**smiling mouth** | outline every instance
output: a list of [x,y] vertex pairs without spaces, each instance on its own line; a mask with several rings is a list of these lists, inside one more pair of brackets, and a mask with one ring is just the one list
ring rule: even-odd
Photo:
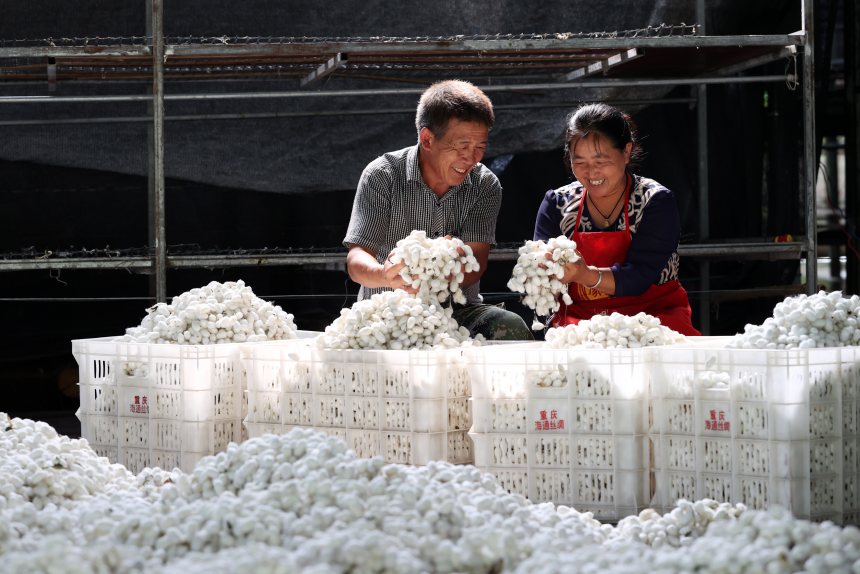
[[598,186],[605,182],[605,179],[600,179],[598,180],[588,180],[590,184],[594,186]]
[[468,169],[463,169],[455,167],[453,167],[454,171],[462,175],[466,174],[468,171]]

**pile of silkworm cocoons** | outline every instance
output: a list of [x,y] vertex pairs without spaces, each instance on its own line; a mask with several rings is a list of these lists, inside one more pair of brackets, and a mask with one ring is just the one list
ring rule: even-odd
[[332,323],[314,340],[319,347],[330,349],[389,349],[393,350],[447,348],[469,345],[481,339],[471,339],[467,328],[459,326],[453,316],[453,310],[438,303],[429,303],[400,289],[375,294],[340,311],[340,316]]
[[436,462],[416,467],[357,457],[341,440],[307,429],[294,429],[283,435],[266,435],[229,446],[225,452],[203,458],[190,473],[147,468],[136,476],[95,456],[85,441],[60,436],[47,424],[0,416],[0,563],[5,574],[41,572],[152,572],[181,574],[246,572],[369,573],[439,572],[588,573],[784,572],[847,573],[860,571],[860,529],[795,519],[785,510],[758,511],[712,500],[680,501],[666,515],[647,509],[612,526],[569,507],[532,503],[519,495],[507,493],[494,477],[471,466]]
[[856,346],[860,345],[860,298],[856,295],[844,298],[841,291],[826,292],[821,290],[817,294],[788,297],[774,307],[772,316],[765,319],[762,325],[747,324],[744,328],[744,332],[735,336],[727,345],[732,348],[778,349]]
[[418,290],[418,295],[422,300],[430,302],[446,302],[451,296],[454,302],[464,304],[468,301],[460,288],[466,273],[480,270],[480,266],[472,251],[471,247],[458,238],[448,237],[428,238],[424,230],[415,230],[408,236],[400,240],[390,254],[388,259],[393,263],[405,263],[399,275],[413,288]]
[[614,312],[608,315],[595,315],[589,320],[582,320],[578,324],[548,329],[544,338],[549,348],[565,348],[575,346],[581,346],[595,348],[634,348],[681,343],[685,341],[685,336],[661,324],[659,319],[643,312],[630,316]]
[[287,313],[279,306],[261,299],[241,280],[234,282],[219,283],[214,281],[203,287],[192,289],[173,298],[171,304],[159,303],[149,309],[140,326],[127,329],[121,341],[148,343],[170,343],[199,345],[279,340],[296,338],[296,327],[293,315]]
[[[561,282],[565,272],[566,265],[579,259],[574,241],[563,235],[556,238],[551,238],[546,242],[539,240],[530,240],[518,249],[518,258],[507,286],[511,291],[525,294],[522,300],[523,304],[532,309],[540,316],[548,316],[560,308],[559,297],[567,304],[573,303],[568,293],[568,285]],[[533,328],[541,328],[544,326],[535,324]],[[551,258],[546,257],[549,252]]]

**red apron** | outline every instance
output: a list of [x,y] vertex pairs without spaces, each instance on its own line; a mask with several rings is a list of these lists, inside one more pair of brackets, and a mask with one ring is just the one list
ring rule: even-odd
[[[555,327],[577,323],[598,314],[609,314],[616,312],[630,316],[643,312],[659,318],[662,324],[684,335],[697,336],[702,334],[692,326],[691,311],[687,294],[677,279],[660,285],[651,285],[642,295],[615,297],[576,283],[570,283],[569,293],[574,302],[570,305],[563,304],[552,320]],[[578,250],[589,265],[604,268],[625,260],[631,243],[628,208],[631,179],[628,175],[623,211],[625,219],[625,231],[578,232],[582,213],[587,197],[587,189],[583,191],[572,238],[575,242]]]

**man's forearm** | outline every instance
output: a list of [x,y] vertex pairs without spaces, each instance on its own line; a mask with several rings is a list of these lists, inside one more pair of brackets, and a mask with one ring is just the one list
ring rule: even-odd
[[352,247],[347,256],[347,270],[350,277],[353,281],[368,288],[389,287],[389,282],[385,275],[384,267],[377,261],[374,255],[359,247]]

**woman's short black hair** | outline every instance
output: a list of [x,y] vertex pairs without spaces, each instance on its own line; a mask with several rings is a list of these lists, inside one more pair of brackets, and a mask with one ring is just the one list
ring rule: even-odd
[[642,153],[638,140],[635,124],[628,114],[612,106],[602,103],[584,104],[568,115],[566,122],[564,154],[566,163],[570,164],[570,150],[574,148],[578,141],[592,133],[599,134],[602,138],[606,138],[616,149],[623,151],[628,143],[632,143],[629,166],[635,165],[641,157]]
[[486,125],[488,129],[492,128],[495,119],[492,103],[483,91],[469,82],[458,80],[447,80],[432,84],[422,95],[417,108],[415,124],[418,132],[426,126],[436,137],[440,138],[444,136],[449,120],[453,118],[466,122],[478,122]]

